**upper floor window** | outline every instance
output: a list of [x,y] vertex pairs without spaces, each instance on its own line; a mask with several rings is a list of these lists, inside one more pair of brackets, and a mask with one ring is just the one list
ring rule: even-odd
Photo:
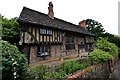
[[46,29],[40,29],[40,34],[46,34]]
[[48,35],[52,35],[52,30],[47,29],[47,33]]
[[40,34],[43,34],[52,35],[52,30],[48,29],[40,29]]

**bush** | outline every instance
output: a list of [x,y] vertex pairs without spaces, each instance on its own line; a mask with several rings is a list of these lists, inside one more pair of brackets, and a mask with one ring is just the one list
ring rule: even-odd
[[[60,67],[58,71],[57,69],[57,73],[55,69],[55,71],[49,71],[49,67],[48,67],[45,65],[41,65],[39,66],[38,66],[32,69],[31,71],[32,75],[31,73],[31,78],[33,79],[46,80],[51,78],[52,79],[56,79],[54,78],[61,79],[67,76],[65,72],[64,71],[60,71]],[[50,69],[52,69],[51,67]]]
[[97,45],[96,43],[98,49],[102,50],[109,53],[109,54],[113,56],[117,56],[118,54],[118,47],[114,44],[107,41],[107,39],[101,38],[97,41]]
[[44,80],[45,78],[44,79],[45,74],[47,71],[45,70],[48,70],[48,67],[44,65],[40,65],[36,67],[31,70],[31,77],[35,79],[37,79]]
[[62,79],[67,77],[67,75],[68,75],[75,72],[76,71],[84,68],[90,65],[86,62],[79,63],[77,60],[77,62],[72,60],[68,60],[66,61],[60,66],[59,67],[57,66],[53,68],[48,69],[50,68],[44,65],[41,65],[36,67],[31,70],[31,79],[48,80],[49,79]]
[[118,48],[118,56],[120,59],[120,48]]
[[70,74],[76,71],[84,68],[88,66],[89,66],[89,64],[85,62],[80,64],[78,64],[80,63],[72,60],[67,60],[69,61],[65,61],[62,66],[62,70],[67,74]]
[[120,48],[118,48],[118,52],[120,55]]
[[51,79],[62,79],[68,76],[67,75],[64,71],[61,72],[46,72],[45,74],[45,78],[46,80]]
[[28,66],[24,63],[26,63],[26,59],[24,54],[21,53],[15,45],[11,45],[11,44],[5,41],[0,41],[1,44],[2,42],[2,79],[4,80],[8,79],[13,80],[19,80],[17,79],[21,80],[27,78],[28,74],[27,73]]
[[101,62],[105,62],[112,58],[114,58],[107,52],[105,52],[101,50],[97,49],[93,51],[87,56],[94,62],[98,62],[97,63]]

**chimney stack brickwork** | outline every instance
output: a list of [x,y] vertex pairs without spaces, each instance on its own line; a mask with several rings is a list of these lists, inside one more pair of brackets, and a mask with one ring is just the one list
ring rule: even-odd
[[53,5],[52,1],[50,2],[49,2],[48,6],[49,4],[48,11],[48,16],[52,19],[54,19],[54,14],[53,9]]
[[79,21],[79,26],[83,28],[87,27],[86,26],[86,21],[84,20],[80,22]]

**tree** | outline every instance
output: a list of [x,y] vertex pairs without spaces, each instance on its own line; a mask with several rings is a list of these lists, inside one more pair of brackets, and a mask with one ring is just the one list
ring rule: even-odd
[[102,25],[102,24],[97,21],[90,19],[86,19],[86,29],[92,33],[96,35],[96,38],[101,37],[103,36],[105,31]]
[[6,41],[0,41],[0,46],[2,46],[1,51],[2,49],[2,79],[5,80],[9,79],[10,80],[22,80],[27,78],[27,74],[28,68],[26,64],[26,59],[25,55],[21,53],[15,45],[12,45]]
[[10,20],[6,18],[4,18],[3,16],[1,17],[0,18],[2,18],[2,28],[3,26],[2,33],[2,39],[9,42],[13,44],[16,43],[20,42],[19,41],[19,36],[20,32],[19,27],[19,23],[17,22],[17,18],[11,18]]
[[116,46],[120,48],[120,37],[116,35],[111,35],[113,36],[108,36],[107,39],[109,42],[116,44]]

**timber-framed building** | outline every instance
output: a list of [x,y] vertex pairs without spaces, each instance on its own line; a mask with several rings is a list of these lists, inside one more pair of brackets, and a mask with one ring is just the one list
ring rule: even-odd
[[80,55],[85,52],[88,52],[89,50],[94,48],[95,41],[94,39],[95,35],[93,34],[92,34],[83,27],[82,26],[80,22],[80,25],[76,25],[71,23],[54,17],[53,6],[52,2],[49,3],[49,4],[48,11],[49,9],[48,14],[46,14],[30,9],[26,7],[23,7],[23,9],[19,17],[18,21],[20,25],[20,43],[22,47],[22,50],[27,54],[28,62],[29,63],[31,64],[37,62],[41,61],[46,60],[57,58],[62,58],[66,56],[75,55]]

